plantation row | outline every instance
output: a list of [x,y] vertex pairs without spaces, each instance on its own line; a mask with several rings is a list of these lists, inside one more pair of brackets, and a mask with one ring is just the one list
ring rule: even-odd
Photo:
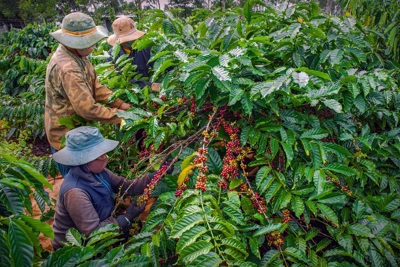
[[[400,171],[399,110],[399,64],[387,57],[387,47],[383,46],[378,33],[363,26],[353,16],[333,17],[323,14],[316,4],[299,4],[281,12],[268,7],[262,12],[253,12],[250,0],[243,8],[220,13],[199,13],[185,21],[158,10],[149,10],[137,26],[148,34],[134,42],[134,49],[143,49],[152,46],[154,65],[150,81],[162,83],[160,94],[134,86],[128,81],[138,76],[128,58],[122,56],[114,63],[105,61],[109,47],[105,41],[100,43],[91,57],[101,83],[114,91],[113,99],[120,97],[135,107],[119,115],[127,122],[122,129],[86,122],[77,117],[63,118],[62,123],[72,128],[82,125],[94,125],[100,128],[104,136],[121,142],[121,146],[110,154],[109,168],[131,179],[158,169],[154,162],[169,155],[174,161],[174,172],[157,178],[141,200],[157,197],[145,222],[137,221],[126,244],[121,244],[117,226],[109,225],[86,237],[72,228],[67,236],[68,245],[52,253],[43,250],[38,243],[38,232],[50,237],[54,234],[46,222],[52,215],[52,207],[38,221],[24,214],[32,210],[28,194],[32,193],[43,212],[53,205],[43,186],[52,187],[43,176],[53,172],[51,159],[27,159],[30,164],[3,152],[0,158],[0,262],[17,266],[37,264],[45,266],[235,266],[398,266],[400,244],[399,175]],[[54,26],[30,26],[19,32],[3,34],[1,42],[13,45],[0,48],[0,78],[3,97],[0,113],[5,120],[16,127],[9,136],[29,130],[32,136],[43,137],[44,78],[48,57],[57,45],[49,36]],[[144,148],[135,142],[135,132],[141,128],[145,131]],[[111,54],[115,58],[119,51],[117,47]]]

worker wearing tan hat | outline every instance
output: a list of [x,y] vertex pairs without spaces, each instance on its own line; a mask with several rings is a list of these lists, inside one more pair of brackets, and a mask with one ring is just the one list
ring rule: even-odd
[[[143,36],[145,32],[138,30],[134,21],[128,17],[124,16],[115,20],[112,25],[113,30],[114,34],[108,37],[107,41],[111,46],[115,46],[119,40],[120,47],[121,45],[119,55],[117,55],[117,58],[125,54],[129,54],[129,57],[133,59],[132,64],[137,66],[136,72],[142,75],[142,77],[149,77],[149,68],[153,66],[148,62],[151,56],[150,53],[150,48],[144,49],[139,51],[132,49],[133,42]],[[147,86],[151,86],[152,90],[157,92],[160,91],[160,83],[153,83],[145,81],[137,80],[132,79],[131,82],[140,86],[141,87]]]
[[[93,51],[95,43],[108,36],[107,31],[103,26],[96,26],[92,18],[85,14],[79,12],[75,12],[65,16],[62,22],[61,29],[51,33],[51,36],[55,38],[60,44],[52,56],[47,67],[45,82],[46,101],[45,104],[45,125],[46,135],[52,149],[53,153],[62,148],[61,140],[70,129],[60,123],[59,119],[77,115],[89,121],[97,121],[103,123],[120,123],[122,119],[117,116],[117,113],[129,109],[131,106],[120,99],[117,99],[110,103],[109,98],[113,92],[99,83],[94,68],[87,58],[89,54]],[[61,164],[57,164],[58,169],[64,177],[70,168]]]

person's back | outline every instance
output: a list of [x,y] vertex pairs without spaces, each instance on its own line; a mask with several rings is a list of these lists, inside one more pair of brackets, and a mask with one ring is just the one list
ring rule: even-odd
[[[160,91],[160,84],[147,81],[140,78],[144,77],[149,78],[149,70],[154,64],[149,62],[151,55],[151,47],[138,51],[132,48],[133,42],[143,36],[146,33],[137,29],[135,23],[131,18],[123,16],[117,19],[113,22],[112,26],[114,33],[107,38],[107,42],[113,47],[119,43],[120,48],[119,53],[114,60],[127,53],[131,59],[132,57],[132,64],[137,66],[135,72],[142,76],[138,79],[131,79],[131,83],[136,84],[141,87],[150,86],[152,90],[157,92]],[[109,53],[111,56],[111,49]],[[113,60],[111,57],[109,60]]]
[[[108,36],[107,31],[101,26],[95,26],[93,19],[89,16],[79,12],[75,12],[67,15],[63,20],[61,29],[50,34],[60,43],[56,51],[53,55],[47,68],[45,83],[46,96],[45,117],[45,123],[46,135],[53,152],[55,152],[62,148],[61,141],[69,129],[59,123],[59,118],[70,117],[76,114],[89,121],[98,121],[102,123],[119,123],[121,120],[116,113],[129,109],[130,105],[117,98],[113,103],[108,102],[109,97],[113,92],[99,83],[94,68],[86,57],[93,51],[95,43]],[[68,166],[62,166],[58,164],[57,166],[64,177],[68,171]],[[103,103],[109,106],[107,107],[102,105]]]

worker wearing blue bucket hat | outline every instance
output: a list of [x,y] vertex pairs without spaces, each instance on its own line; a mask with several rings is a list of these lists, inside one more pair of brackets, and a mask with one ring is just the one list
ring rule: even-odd
[[53,228],[55,236],[52,243],[55,250],[63,246],[63,242],[67,242],[65,235],[69,228],[75,228],[87,236],[95,230],[108,224],[115,224],[121,227],[126,236],[129,231],[132,220],[143,212],[145,206],[137,206],[135,200],[132,201],[125,214],[115,218],[111,215],[114,209],[114,195],[121,190],[120,193],[132,196],[142,194],[147,185],[153,177],[153,175],[146,175],[145,177],[129,180],[115,174],[106,168],[107,162],[107,158],[106,153],[111,151],[117,147],[119,141],[116,141],[104,138],[97,127],[83,126],[72,130],[66,134],[66,146],[59,151],[53,154],[54,160],[64,165],[70,166],[70,169],[61,186],[59,196],[56,204]]

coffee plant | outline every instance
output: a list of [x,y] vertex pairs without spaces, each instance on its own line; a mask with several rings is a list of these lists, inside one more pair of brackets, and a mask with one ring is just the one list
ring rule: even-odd
[[[136,107],[119,115],[127,121],[120,135],[123,152],[118,160],[126,161],[130,175],[137,177],[151,160],[169,156],[175,159],[173,175],[165,175],[153,192],[158,198],[143,226],[142,233],[152,233],[151,241],[137,243],[142,256],[147,256],[142,265],[170,266],[398,266],[399,200],[398,174],[399,166],[398,114],[399,100],[397,76],[399,72],[385,55],[385,48],[373,46],[374,33],[348,14],[342,17],[331,17],[322,13],[316,4],[299,4],[281,12],[266,7],[264,12],[252,12],[252,4],[249,0],[243,9],[213,14],[205,20],[191,25],[167,13],[153,12],[140,23],[149,32],[133,45],[138,49],[154,46],[152,81],[161,83],[163,90],[159,95],[148,89],[132,88],[128,81],[135,73],[127,58],[122,58],[113,69],[109,62],[97,65],[101,81]],[[144,128],[141,142],[136,141],[134,132]]]
[[14,126],[10,135],[18,136],[18,129],[29,129],[32,133],[33,138],[43,138],[45,133],[44,130],[44,103],[45,99],[44,90],[44,79],[47,65],[46,61],[52,50],[56,47],[56,41],[48,34],[56,28],[52,25],[29,25],[21,30],[13,29],[9,32],[2,33],[0,37],[0,69],[0,81],[1,103],[0,110],[1,118],[4,119]]
[[52,204],[48,194],[44,189],[44,185],[52,190],[52,186],[41,173],[34,169],[32,165],[25,161],[19,160],[9,155],[1,154],[0,157],[0,249],[1,247],[0,260],[1,266],[32,266],[33,262],[40,262],[41,258],[33,260],[35,256],[44,257],[47,252],[43,250],[39,242],[39,234],[41,233],[48,237],[54,238],[54,234],[50,226],[46,222],[31,217],[38,214],[33,214],[31,198],[36,202],[42,214],[41,220],[46,220],[46,208]]

